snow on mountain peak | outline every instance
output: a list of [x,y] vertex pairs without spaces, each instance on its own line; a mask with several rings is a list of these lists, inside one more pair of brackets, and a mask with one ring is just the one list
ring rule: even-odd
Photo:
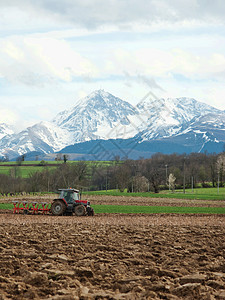
[[5,136],[13,134],[14,132],[11,126],[8,125],[4,123],[0,123],[0,139],[1,139]]
[[[215,130],[224,130],[224,112],[205,104],[190,98],[146,99],[140,103],[135,107],[129,103],[101,89],[94,91],[89,95],[79,100],[75,106],[58,114],[51,122],[43,122],[36,124],[17,134],[13,134],[2,124],[0,124],[0,153],[4,153],[5,149],[9,149],[16,155],[25,153],[31,151],[39,151],[47,153],[58,151],[67,146],[86,141],[100,139],[113,139],[120,138],[124,139],[138,137],[140,141],[167,138],[189,134],[195,130],[195,135],[199,127],[202,131],[207,132],[207,128],[212,131]],[[210,115],[210,119],[206,117]]]
[[119,110],[124,107],[130,107],[130,109],[133,109],[132,105],[109,93],[101,89],[100,90],[96,90],[84,98],[79,100],[78,104],[77,106],[86,108],[98,109],[100,108],[104,110],[107,109],[111,109],[115,110],[115,107],[118,111]]
[[163,138],[171,136],[175,134],[179,134],[182,130],[186,129],[189,124],[189,122],[193,122],[202,116],[211,113],[218,113],[218,110],[206,104],[199,102],[192,98],[183,97],[181,98],[170,98],[164,99],[164,98],[152,100],[153,99],[147,99],[142,102],[137,106],[141,115],[145,117],[145,122],[148,126],[144,126],[143,131],[140,130],[139,136],[141,136],[143,140],[148,140],[158,138]]
[[101,138],[105,139],[107,134],[119,123],[124,125],[128,125],[129,121],[128,116],[136,114],[136,110],[132,105],[109,93],[102,90],[98,90],[93,92],[89,95],[79,101],[77,105],[69,111],[68,110],[63,113],[57,115],[53,122],[59,126],[67,129],[70,131],[76,132],[76,139],[79,135],[79,141],[84,141],[88,139],[94,139]]

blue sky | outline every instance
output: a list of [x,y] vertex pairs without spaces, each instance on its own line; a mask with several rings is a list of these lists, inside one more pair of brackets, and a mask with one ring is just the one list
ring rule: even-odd
[[63,0],[41,0],[37,1],[21,0],[0,1],[0,103],[1,123],[5,122],[14,125],[19,130],[42,120],[50,120],[59,112],[74,106],[79,99],[97,89],[103,89],[135,105],[151,90],[158,98],[165,97],[190,97],[224,110],[225,106],[225,17],[225,2],[221,0],[210,1],[206,0],[141,0],[137,1],[133,0]]

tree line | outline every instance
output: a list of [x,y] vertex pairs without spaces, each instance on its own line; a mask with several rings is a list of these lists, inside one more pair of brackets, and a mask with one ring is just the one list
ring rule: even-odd
[[65,161],[53,170],[46,166],[43,171],[39,171],[29,174],[28,178],[22,178],[20,175],[20,164],[11,169],[9,175],[0,174],[0,193],[4,194],[24,192],[46,192],[55,191],[59,188],[70,187],[87,190],[100,190],[117,189],[121,191],[127,190],[127,192],[140,192],[151,191],[157,193],[162,189],[187,188],[200,186],[203,187],[216,187],[217,185],[224,186],[225,176],[225,152],[218,154],[196,153],[192,153],[188,155],[184,154],[180,155],[176,154],[167,155],[158,153],[148,159],[130,160],[120,161],[117,159],[109,164],[100,164],[97,162],[87,162],[83,161],[71,163]]

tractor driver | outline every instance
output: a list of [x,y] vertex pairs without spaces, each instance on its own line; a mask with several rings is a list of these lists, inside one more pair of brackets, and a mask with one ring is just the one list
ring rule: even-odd
[[73,203],[73,193],[71,192],[67,192],[67,195],[65,195],[66,202],[69,204]]

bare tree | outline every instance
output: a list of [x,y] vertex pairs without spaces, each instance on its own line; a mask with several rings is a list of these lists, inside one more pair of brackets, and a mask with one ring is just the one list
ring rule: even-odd
[[114,172],[112,174],[112,180],[114,181],[114,185],[116,185],[122,193],[125,189],[126,188],[128,188],[129,183],[131,176],[131,169],[129,163],[125,162],[124,164],[115,166]]
[[129,180],[128,191],[131,192],[147,192],[149,189],[149,183],[147,178],[143,176],[139,175],[132,177],[130,181]]
[[69,158],[69,155],[65,154],[63,156],[64,163],[66,163]]
[[206,173],[205,166],[203,165],[201,165],[199,169],[198,175],[202,185],[202,187],[206,187],[205,183],[207,179],[207,175]]
[[218,156],[216,166],[217,164],[217,170],[220,181],[220,185],[222,188],[224,183],[223,182],[225,170],[225,155],[223,152],[222,154]]
[[176,178],[171,172],[169,175],[168,183],[169,181],[169,187],[174,193],[175,188],[175,184]]

